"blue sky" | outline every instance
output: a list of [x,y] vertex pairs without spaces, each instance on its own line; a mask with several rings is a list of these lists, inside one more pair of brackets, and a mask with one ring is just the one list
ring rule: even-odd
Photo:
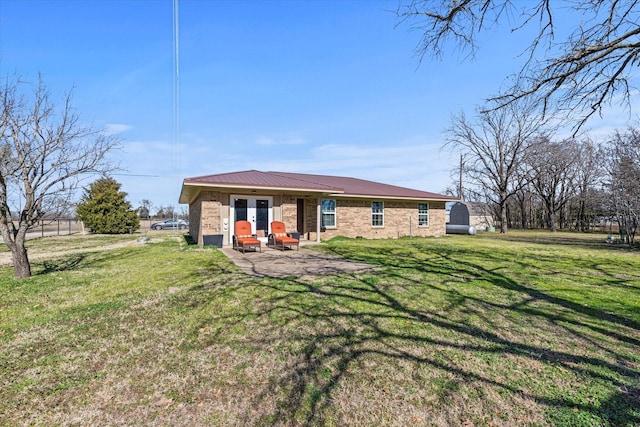
[[[118,134],[123,143],[122,151],[112,154],[125,171],[116,176],[134,207],[146,198],[155,205],[176,205],[183,178],[249,169],[270,170],[350,176],[440,193],[452,184],[450,173],[457,159],[440,149],[452,114],[464,110],[468,115],[486,97],[496,92],[506,76],[518,69],[519,55],[526,45],[526,34],[496,30],[483,35],[475,61],[462,61],[457,52],[436,61],[427,56],[420,64],[413,52],[421,34],[396,25],[396,1],[334,0],[294,1],[231,1],[179,0],[179,135],[174,134],[173,2],[169,0],[54,1],[0,0],[0,76],[17,75],[34,82],[40,72],[53,95],[60,98],[73,87],[73,104],[85,122]],[[595,125],[609,129],[612,123]]]

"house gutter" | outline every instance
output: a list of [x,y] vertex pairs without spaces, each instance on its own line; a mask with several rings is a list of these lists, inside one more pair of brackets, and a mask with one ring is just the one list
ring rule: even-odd
[[432,201],[453,202],[461,200],[457,198],[450,198],[428,197],[407,197],[383,195],[365,195],[355,194],[335,193],[327,194],[328,197],[344,197],[353,198],[376,199],[392,200],[415,201]]
[[[241,184],[222,184],[194,183],[184,182],[180,197],[179,198],[179,203],[184,204],[190,204],[197,196],[201,190],[197,189],[214,189],[237,190],[260,190],[270,192],[291,192],[310,193],[322,195],[336,194],[337,195],[343,193],[340,189],[331,188],[321,189],[286,187],[268,186]],[[196,190],[190,200],[186,200],[185,188],[190,187],[196,189]]]

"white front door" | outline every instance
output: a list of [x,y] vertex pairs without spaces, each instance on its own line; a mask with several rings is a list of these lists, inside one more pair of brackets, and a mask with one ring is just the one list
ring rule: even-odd
[[252,233],[257,234],[264,232],[265,241],[270,229],[270,224],[273,219],[272,212],[272,197],[262,196],[231,195],[231,216],[232,220],[231,231],[231,237],[235,232],[234,228],[236,221],[243,220],[249,221],[252,226]]

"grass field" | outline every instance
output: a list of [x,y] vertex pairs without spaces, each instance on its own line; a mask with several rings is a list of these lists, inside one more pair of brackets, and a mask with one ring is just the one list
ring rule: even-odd
[[59,253],[33,262],[34,278],[17,282],[10,267],[0,267],[0,425],[34,425],[393,426],[640,426],[640,252],[603,244],[603,235],[512,233],[506,236],[491,234],[430,239],[366,240],[336,239],[314,248],[378,266],[366,274],[277,279],[247,277],[218,250],[197,248],[168,233],[156,233],[148,244],[135,244],[135,236],[92,237],[64,236],[30,241],[29,254]]

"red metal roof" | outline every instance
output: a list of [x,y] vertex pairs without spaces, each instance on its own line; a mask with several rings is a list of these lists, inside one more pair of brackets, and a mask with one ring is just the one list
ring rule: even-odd
[[265,172],[254,170],[227,173],[190,178],[186,178],[183,182],[188,183],[231,186],[236,185],[244,187],[257,187],[280,188],[303,189],[326,191],[341,191],[341,188],[330,186],[317,182],[298,179],[294,176],[289,176],[272,172]]
[[187,187],[196,187],[200,185],[208,187],[219,187],[257,188],[291,190],[304,190],[326,194],[331,194],[347,196],[363,196],[385,198],[406,198],[424,200],[457,200],[457,198],[440,194],[423,191],[354,178],[334,176],[281,172],[265,172],[254,170],[243,171],[203,176],[184,179],[180,203],[188,203],[188,195],[192,191],[185,191]]
[[402,198],[429,199],[446,199],[457,200],[457,198],[434,193],[381,183],[355,178],[335,176],[305,174],[277,172],[267,172],[275,175],[290,177],[301,180],[318,182],[330,187],[340,188],[345,195],[375,196],[387,198],[397,197]]

